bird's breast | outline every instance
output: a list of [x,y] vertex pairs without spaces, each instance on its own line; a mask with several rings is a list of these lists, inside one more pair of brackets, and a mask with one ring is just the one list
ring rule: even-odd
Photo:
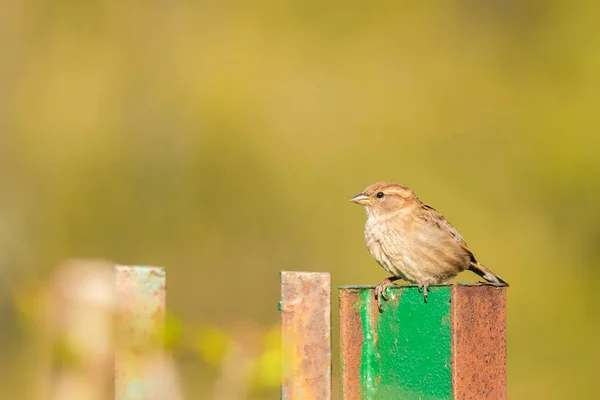
[[461,261],[453,258],[454,246],[448,246],[455,243],[450,243],[437,235],[439,230],[429,231],[417,221],[412,221],[408,219],[398,218],[393,219],[369,218],[365,226],[365,241],[368,249],[383,268],[396,276],[400,276],[409,281],[419,283],[427,282],[432,283],[437,283],[446,279],[448,274],[451,275]]
[[[395,276],[400,276],[406,279],[403,272],[405,263],[412,265],[412,261],[403,255],[398,253],[398,249],[402,253],[405,246],[402,242],[406,239],[404,239],[401,232],[388,225],[387,221],[375,218],[369,218],[365,226],[365,244],[371,254],[383,268]],[[401,260],[397,260],[398,256],[400,256]]]

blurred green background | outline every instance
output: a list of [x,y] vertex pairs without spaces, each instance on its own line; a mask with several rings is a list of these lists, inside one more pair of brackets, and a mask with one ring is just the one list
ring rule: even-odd
[[[168,269],[168,307],[182,334],[202,326],[216,334],[203,335],[209,351],[240,324],[265,332],[278,325],[279,270],[331,271],[334,285],[377,283],[386,276],[363,246],[364,211],[347,200],[375,180],[394,180],[412,187],[422,200],[437,208],[458,228],[480,260],[511,283],[508,300],[509,398],[591,398],[596,395],[595,370],[600,352],[600,305],[595,291],[600,259],[600,44],[599,3],[588,1],[452,1],[430,2],[211,1],[23,0],[2,2],[0,17],[0,244],[0,385],[3,399],[30,399],[36,359],[34,325],[27,322],[23,294],[69,257],[104,258],[122,263],[162,265]],[[210,398],[218,374],[218,358],[180,345],[175,350],[184,390],[189,399]],[[248,398],[278,398],[278,387],[256,384]],[[477,280],[468,271],[457,280]]]

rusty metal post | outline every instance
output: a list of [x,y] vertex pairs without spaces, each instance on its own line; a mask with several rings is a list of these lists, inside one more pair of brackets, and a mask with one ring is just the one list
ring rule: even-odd
[[303,400],[308,399],[331,400],[331,286],[329,273],[317,273],[281,271],[281,284],[282,296],[280,305],[282,329],[283,363],[283,378],[281,394],[282,400]]
[[342,380],[341,384],[342,400],[382,399],[506,399],[506,287],[476,284],[455,284],[431,287],[427,303],[423,301],[423,296],[415,285],[397,286],[387,289],[391,299],[385,302],[382,313],[377,309],[372,286],[349,286],[340,288],[340,322]]
[[156,385],[159,377],[150,371],[164,370],[159,364],[164,363],[162,341],[166,302],[166,277],[164,269],[159,267],[126,266],[118,265],[116,269],[116,289],[117,315],[115,361],[115,400],[138,400],[155,399],[158,395]]
[[452,334],[453,388],[455,399],[506,399],[506,372],[507,345],[506,334],[506,287],[452,285]]

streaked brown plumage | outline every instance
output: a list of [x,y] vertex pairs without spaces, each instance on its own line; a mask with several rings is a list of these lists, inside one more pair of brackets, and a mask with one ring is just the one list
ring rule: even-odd
[[381,266],[392,275],[376,286],[375,295],[381,311],[381,297],[385,299],[384,289],[396,280],[401,279],[418,284],[424,293],[424,300],[427,301],[428,285],[444,283],[466,269],[470,270],[492,283],[507,285],[507,282],[478,262],[462,237],[450,223],[433,208],[421,202],[410,188],[393,182],[380,182],[369,186],[361,193],[350,200],[364,206],[368,217],[365,227],[365,241],[367,248]]

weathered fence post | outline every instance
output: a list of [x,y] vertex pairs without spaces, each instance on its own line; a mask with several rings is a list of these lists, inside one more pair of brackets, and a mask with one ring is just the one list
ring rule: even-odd
[[324,400],[330,400],[331,396],[331,296],[330,275],[325,273],[293,272],[281,271],[281,286],[282,294],[280,306],[282,329],[283,363],[283,380],[281,394],[282,400],[303,400],[307,399]]
[[115,400],[141,400],[161,398],[160,389],[162,381],[156,372],[167,370],[161,365],[156,365],[164,363],[161,336],[163,332],[166,303],[166,277],[164,269],[159,267],[125,266],[117,265],[116,270],[116,291],[117,315],[115,361]]
[[111,263],[92,260],[70,260],[58,268],[49,283],[43,302],[44,312],[40,327],[41,339],[40,355],[38,360],[40,371],[38,400],[104,400],[112,397],[112,364],[114,301],[114,278]]
[[381,314],[374,299],[372,286],[348,286],[340,288],[340,321],[342,380],[341,387],[343,400],[366,399],[430,400],[451,399],[506,399],[506,288],[492,285],[479,285],[454,284],[430,287],[427,304],[423,299],[423,294],[413,285],[391,287],[387,291],[393,298],[384,303]]

